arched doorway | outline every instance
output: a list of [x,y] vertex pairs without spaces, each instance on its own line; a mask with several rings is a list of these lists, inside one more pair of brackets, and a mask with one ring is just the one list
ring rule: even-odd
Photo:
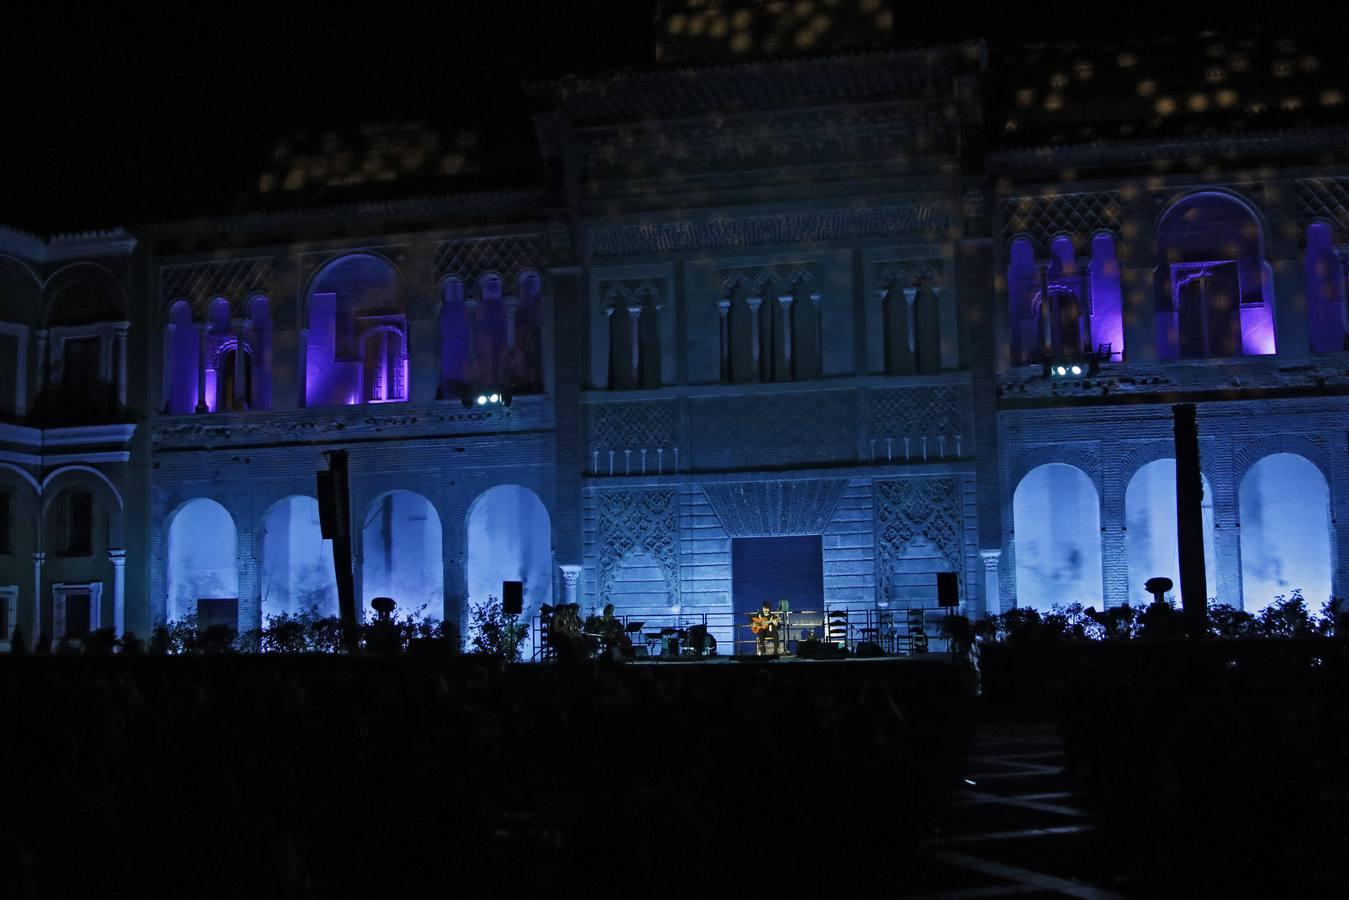
[[443,581],[442,530],[439,517],[431,503],[419,494],[402,489],[382,494],[367,507],[362,525],[362,591],[364,608],[370,611],[370,600],[384,595],[395,600],[400,614],[416,611],[424,607],[422,615],[439,619],[445,616]]
[[1278,597],[1300,589],[1311,612],[1316,613],[1331,595],[1332,547],[1329,488],[1321,470],[1306,458],[1292,453],[1276,453],[1260,459],[1244,474],[1239,487],[1243,605],[1245,611],[1257,613]]
[[[1138,470],[1128,484],[1125,494],[1125,546],[1128,565],[1128,602],[1135,607],[1148,605],[1153,599],[1143,586],[1149,578],[1168,577],[1174,584],[1174,595],[1178,601],[1180,588],[1175,459],[1160,459],[1146,464]],[[1213,496],[1208,481],[1204,477],[1202,513],[1207,598],[1213,598],[1217,593],[1213,506]]]
[[[467,571],[468,601],[470,605],[482,605],[491,595],[500,598],[503,580],[519,580],[524,582],[523,619],[531,619],[543,604],[553,602],[551,527],[549,515],[542,501],[529,489],[516,485],[500,485],[484,492],[472,503],[467,520]],[[526,659],[532,652],[532,646],[525,646]]]
[[261,542],[261,557],[259,591],[262,620],[285,613],[293,615],[310,610],[320,616],[335,616],[339,613],[331,541],[323,539],[320,529],[318,503],[313,497],[296,495],[284,498],[272,506],[264,520]]
[[237,630],[238,584],[238,552],[236,527],[230,514],[217,500],[198,498],[184,502],[172,516],[168,532],[168,593],[166,614],[169,621],[181,621],[189,615],[197,615],[201,628],[204,618],[210,618],[215,625],[215,617],[228,618],[231,603]]
[[1099,499],[1094,483],[1082,470],[1068,464],[1050,463],[1034,468],[1018,483],[1013,500],[1016,595],[1018,606],[1046,610],[1052,606],[1077,602],[1086,605],[1101,606],[1103,598],[1100,532]]

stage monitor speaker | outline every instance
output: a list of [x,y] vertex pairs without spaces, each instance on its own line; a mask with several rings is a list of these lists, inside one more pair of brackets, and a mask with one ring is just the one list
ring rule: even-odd
[[859,642],[855,651],[855,656],[862,658],[872,658],[884,656],[883,648],[878,644],[874,642]]
[[937,585],[938,605],[943,608],[953,608],[959,606],[959,590],[957,574],[953,572],[938,572],[937,577]]
[[503,613],[507,615],[521,615],[523,607],[523,582],[517,580],[513,581],[507,580],[502,583],[502,597]]

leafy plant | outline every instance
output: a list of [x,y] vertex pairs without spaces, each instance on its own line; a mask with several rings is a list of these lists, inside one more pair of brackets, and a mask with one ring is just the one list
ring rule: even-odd
[[474,652],[511,662],[518,661],[522,650],[522,645],[528,630],[528,624],[519,622],[517,616],[506,614],[499,597],[489,595],[488,601],[479,605],[470,605],[471,648]]

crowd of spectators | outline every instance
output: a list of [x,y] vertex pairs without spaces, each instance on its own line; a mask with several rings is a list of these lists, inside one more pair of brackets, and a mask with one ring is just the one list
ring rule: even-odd
[[0,896],[386,896],[409,892],[532,895],[558,890],[670,896],[755,888],[790,894],[831,884],[896,886],[930,827],[969,735],[970,682],[963,669],[934,660],[908,662],[512,665],[471,657],[360,657],[262,654],[233,656],[0,658],[5,725],[0,730],[0,770],[8,774],[0,815]]

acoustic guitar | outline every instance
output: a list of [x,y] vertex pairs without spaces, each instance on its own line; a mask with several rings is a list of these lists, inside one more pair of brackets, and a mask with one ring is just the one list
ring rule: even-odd
[[750,627],[752,633],[756,636],[777,626],[779,618],[775,615],[764,615],[755,613],[751,615]]

